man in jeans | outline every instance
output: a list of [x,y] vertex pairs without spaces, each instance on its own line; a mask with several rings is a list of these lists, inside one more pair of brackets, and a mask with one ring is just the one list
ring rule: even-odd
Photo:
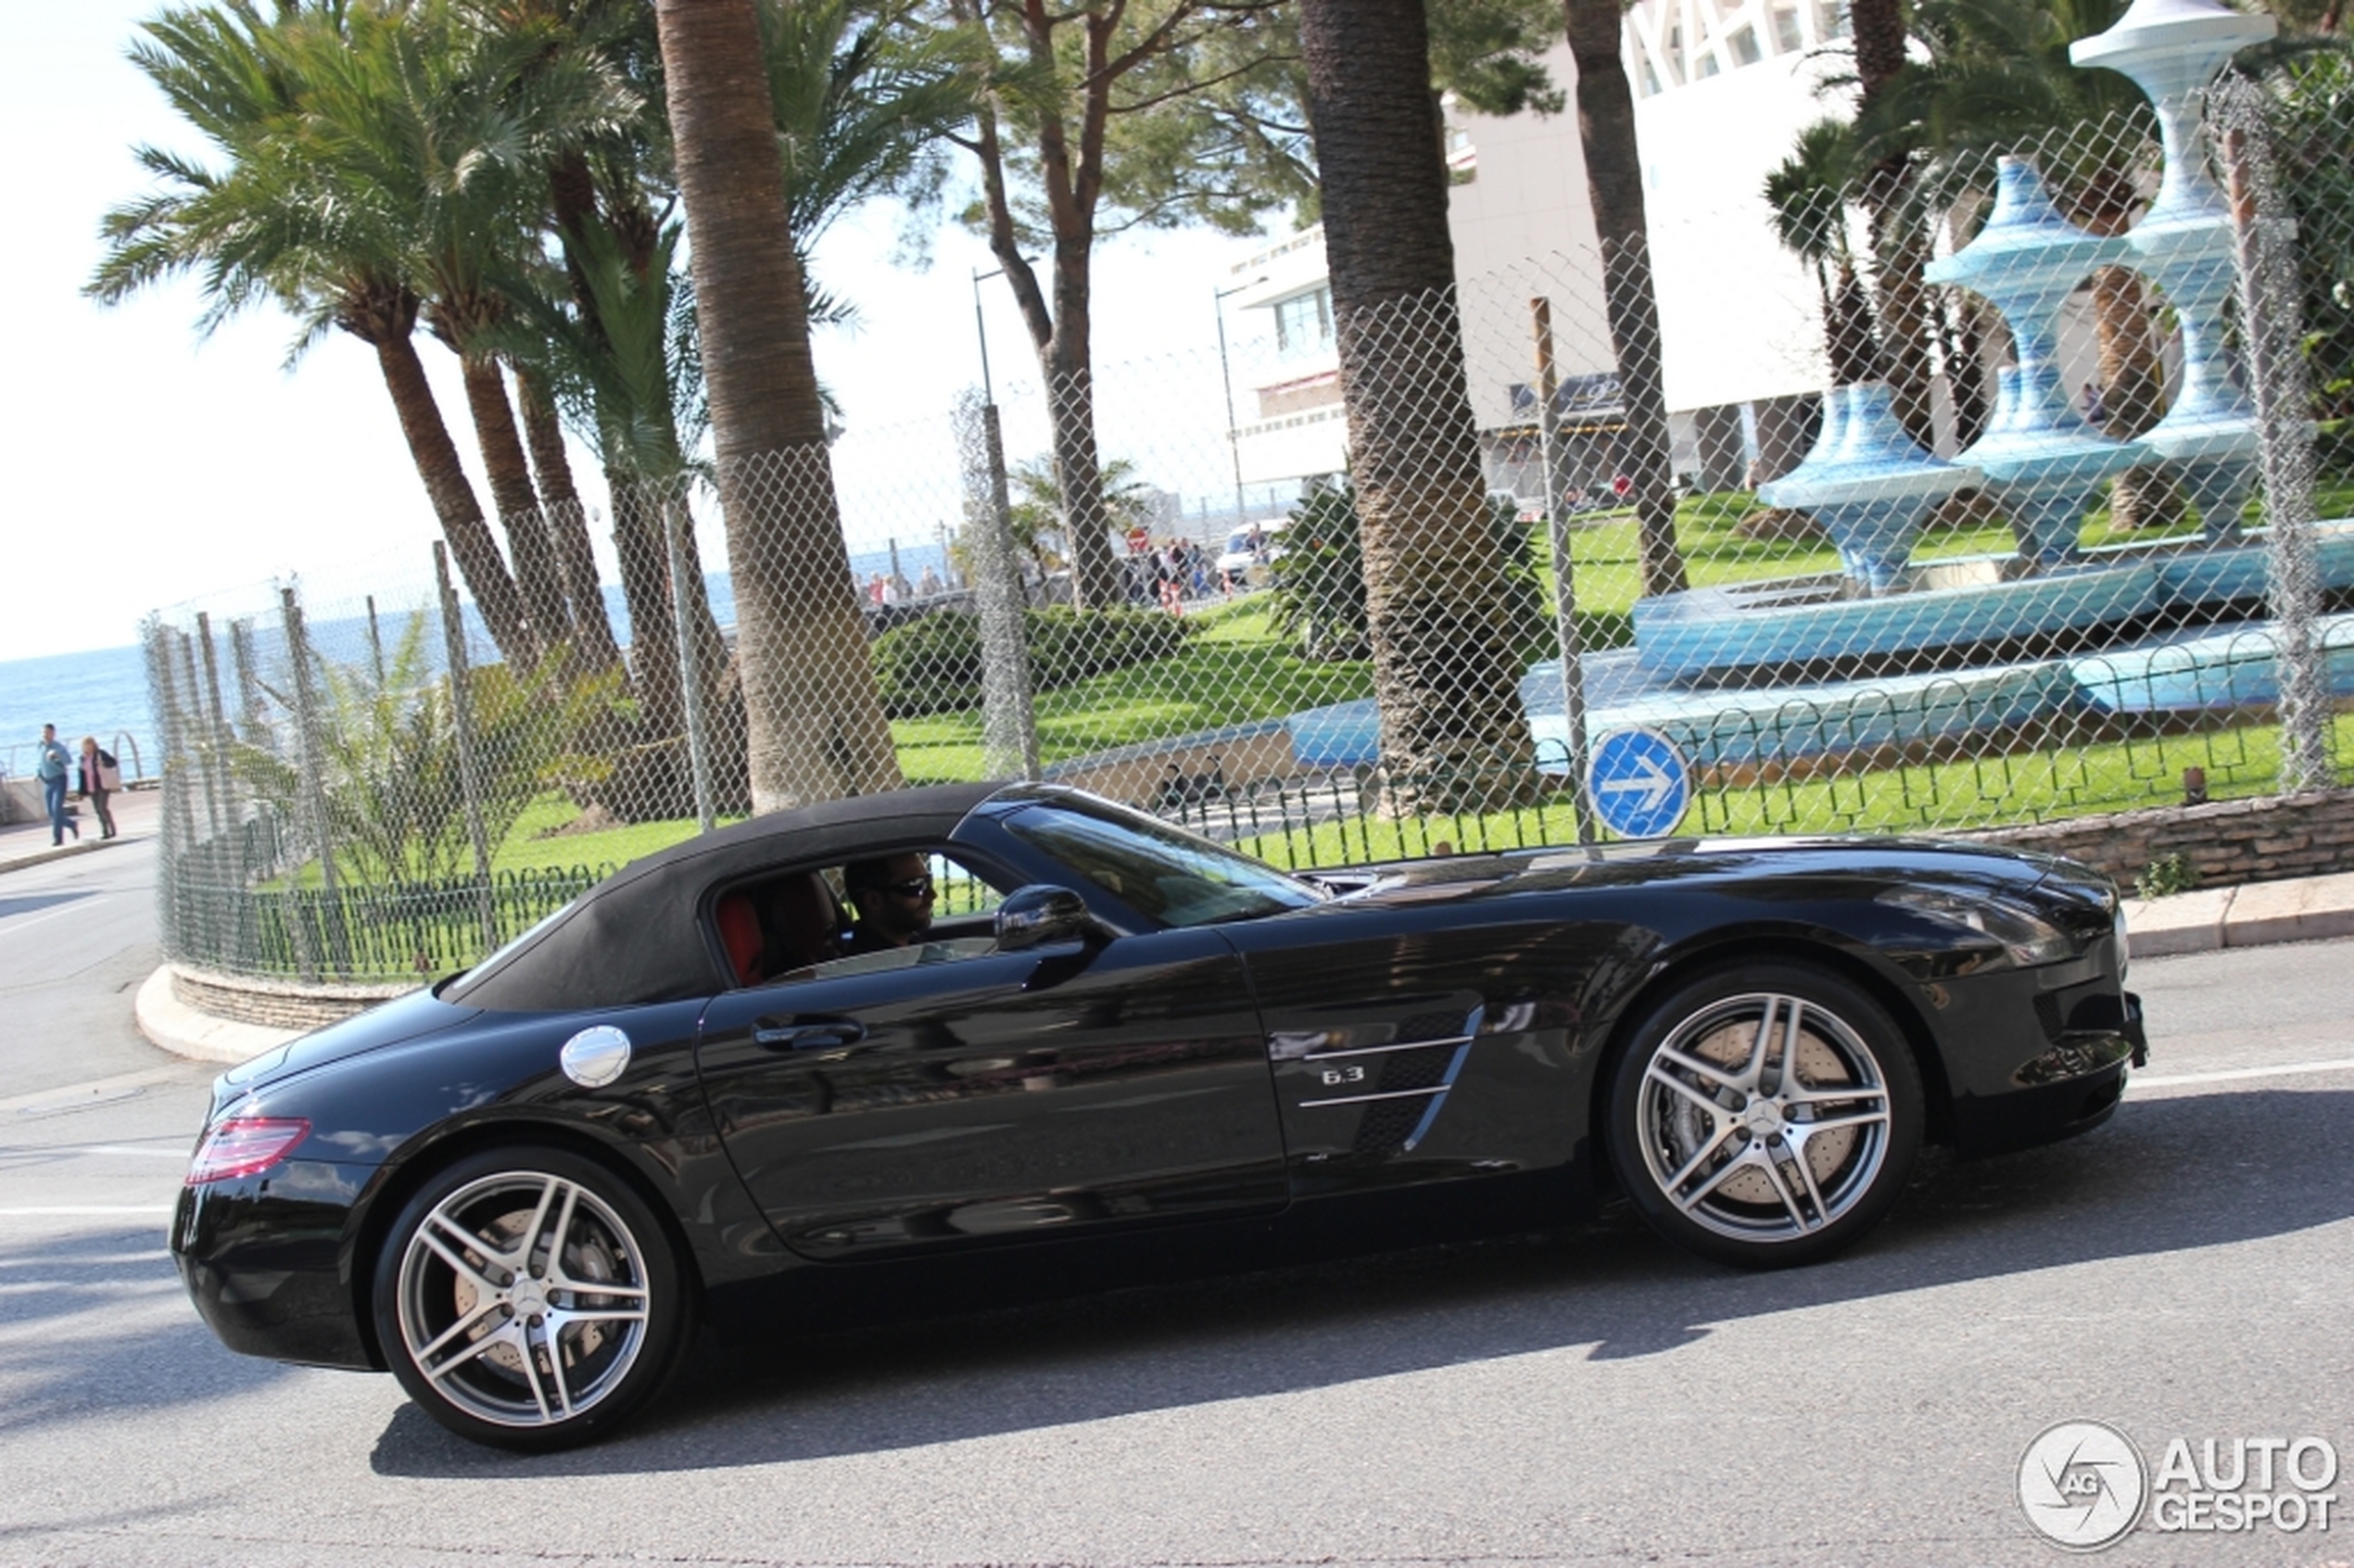
[[40,747],[37,772],[43,783],[44,801],[53,834],[53,845],[61,845],[69,829],[79,840],[79,827],[66,814],[66,798],[70,780],[70,758],[65,747],[57,740],[54,724],[44,725]]

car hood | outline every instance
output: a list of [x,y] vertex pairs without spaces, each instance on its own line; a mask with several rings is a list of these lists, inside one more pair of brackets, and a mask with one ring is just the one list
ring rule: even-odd
[[2044,855],[1956,841],[1858,837],[1847,838],[1682,839],[1444,857],[1362,868],[1327,879],[1349,888],[1338,904],[1355,907],[1420,904],[1570,889],[1708,882],[1745,882],[1764,878],[1853,878],[1893,883],[1948,882],[2029,891],[2057,874],[2074,883],[2098,884],[2102,879],[2082,867]]
[[475,1017],[481,1009],[449,1005],[438,1000],[428,987],[383,1004],[259,1056],[223,1073],[216,1082],[217,1096],[225,1101],[258,1086],[335,1062],[425,1036],[455,1026]]

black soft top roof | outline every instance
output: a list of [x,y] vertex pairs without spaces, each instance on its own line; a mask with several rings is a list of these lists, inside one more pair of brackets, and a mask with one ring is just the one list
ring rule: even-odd
[[943,841],[971,810],[1003,788],[998,784],[959,784],[892,791],[763,816],[645,856],[592,888],[535,937],[459,980],[441,994],[451,1003],[502,1011],[554,1011],[636,1005],[711,993],[723,985],[697,916],[697,900],[709,887],[789,861],[836,863],[884,841]]

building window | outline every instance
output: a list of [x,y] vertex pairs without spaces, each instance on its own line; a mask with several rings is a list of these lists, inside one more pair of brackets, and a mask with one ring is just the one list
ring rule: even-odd
[[1795,6],[1786,5],[1775,6],[1771,13],[1771,24],[1778,52],[1783,54],[1796,54],[1803,48],[1803,41],[1798,12]]
[[1756,64],[1764,57],[1753,28],[1742,24],[1727,36],[1727,44],[1734,59],[1737,68]]
[[1846,0],[1816,0],[1820,35],[1827,40],[1849,36],[1852,31],[1852,23]]
[[1331,295],[1329,285],[1277,302],[1273,307],[1279,351],[1285,357],[1300,357],[1330,351],[1334,343]]

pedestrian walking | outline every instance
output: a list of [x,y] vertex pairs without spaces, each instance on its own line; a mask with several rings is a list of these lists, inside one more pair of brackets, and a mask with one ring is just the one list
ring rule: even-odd
[[117,759],[98,745],[95,737],[84,736],[80,744],[81,754],[77,780],[77,793],[90,802],[102,829],[102,841],[117,837],[117,828],[108,803],[110,794],[120,788],[120,778]]
[[79,840],[78,825],[68,816],[66,802],[70,782],[70,758],[64,745],[57,740],[55,724],[44,725],[36,771],[44,787],[44,802],[53,834],[53,845],[61,845],[69,830]]

